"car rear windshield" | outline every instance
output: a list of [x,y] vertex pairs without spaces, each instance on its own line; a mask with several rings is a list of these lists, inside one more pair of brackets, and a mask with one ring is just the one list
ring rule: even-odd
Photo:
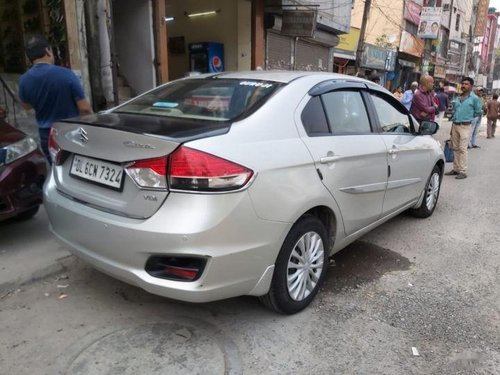
[[212,78],[204,79],[188,79],[176,81],[153,90],[116,109],[115,112],[122,113],[140,114],[190,119],[197,119],[215,121],[229,121],[252,112],[263,104],[282,83],[270,81]]

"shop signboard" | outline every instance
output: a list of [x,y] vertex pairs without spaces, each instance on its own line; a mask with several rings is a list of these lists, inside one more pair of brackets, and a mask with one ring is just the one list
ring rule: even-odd
[[283,10],[281,32],[280,34],[295,37],[312,37],[316,28],[316,16],[317,12],[313,10]]
[[335,47],[335,51],[352,54],[356,52],[358,45],[360,33],[360,29],[358,28],[351,27],[349,34],[343,34],[339,35],[339,44]]
[[423,53],[424,49],[424,43],[422,40],[418,39],[407,31],[402,31],[400,44],[399,48],[400,52],[406,53],[414,56],[421,57]]
[[417,33],[417,38],[433,39],[437,39],[440,27],[441,20],[442,14],[442,7],[423,7],[421,12],[420,21]]
[[389,72],[393,72],[395,70],[396,66],[397,51],[393,50],[387,50],[387,55],[386,59],[385,70]]
[[389,51],[383,48],[368,44],[364,44],[364,49],[361,60],[361,66],[367,68],[382,70],[385,70],[386,65],[387,53]]
[[444,66],[440,65],[435,65],[434,68],[434,77],[437,78],[445,78],[446,74],[446,70]]

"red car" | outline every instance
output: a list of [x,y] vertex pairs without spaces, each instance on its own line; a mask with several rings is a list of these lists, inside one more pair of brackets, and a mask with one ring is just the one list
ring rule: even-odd
[[12,218],[23,220],[29,219],[36,214],[42,201],[42,188],[48,169],[48,164],[44,155],[41,151],[35,140],[29,137],[24,133],[5,122],[0,113],[0,221]]

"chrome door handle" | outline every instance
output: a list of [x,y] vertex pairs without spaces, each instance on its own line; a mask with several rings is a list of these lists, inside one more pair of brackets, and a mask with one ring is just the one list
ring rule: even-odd
[[320,158],[320,163],[325,164],[331,163],[336,161],[337,159],[338,161],[338,156],[328,156]]
[[388,153],[392,155],[397,154],[399,150],[398,150],[397,146],[393,145],[391,149],[388,150]]

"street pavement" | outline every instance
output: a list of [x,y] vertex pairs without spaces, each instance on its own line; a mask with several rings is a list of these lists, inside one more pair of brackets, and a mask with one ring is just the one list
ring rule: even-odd
[[[48,231],[48,222],[43,209],[32,221],[0,223],[0,374],[312,374],[500,374],[500,261],[498,224],[500,175],[497,170],[500,157],[500,137],[486,140],[484,124],[478,142],[481,148],[469,151],[469,177],[461,181],[445,175],[437,208],[433,216],[423,220],[403,214],[386,223],[336,255],[329,268],[325,284],[312,305],[301,313],[291,316],[277,315],[267,310],[254,298],[244,297],[204,304],[189,304],[158,297],[104,275],[71,255],[55,241]],[[450,124],[446,120],[436,136],[441,141],[449,138]]]

